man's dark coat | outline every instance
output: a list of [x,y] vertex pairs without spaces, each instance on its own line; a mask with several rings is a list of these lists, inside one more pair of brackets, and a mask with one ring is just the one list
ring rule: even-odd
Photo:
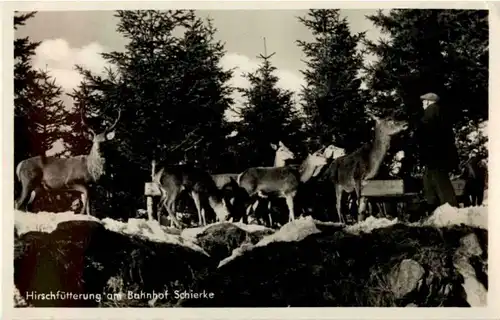
[[424,110],[421,120],[417,125],[416,136],[418,142],[419,148],[420,159],[423,165],[430,169],[437,169],[449,172],[457,168],[459,160],[452,127],[452,122],[446,115],[442,107],[438,103],[433,103]]

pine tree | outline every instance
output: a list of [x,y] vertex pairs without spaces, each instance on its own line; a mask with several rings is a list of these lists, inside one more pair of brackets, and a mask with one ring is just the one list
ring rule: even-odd
[[[64,142],[65,136],[68,129],[66,125],[68,113],[61,100],[62,88],[56,84],[57,79],[52,78],[46,70],[34,70],[31,60],[39,43],[31,42],[29,37],[14,39],[14,55],[15,59],[14,74],[14,160],[16,165],[21,161],[30,157],[42,155],[47,155],[47,151],[53,148],[55,143],[59,141]],[[33,208],[40,210],[58,211],[59,207],[68,207],[68,203],[62,203],[68,199],[60,197],[61,193],[39,194],[33,204]],[[34,16],[35,12],[24,14],[17,14],[14,18],[14,26],[16,30],[20,26],[25,25],[26,21]],[[18,185],[20,189],[19,183],[16,179]]]
[[349,151],[356,149],[367,137],[364,112],[366,100],[364,92],[360,89],[361,81],[358,74],[362,67],[363,61],[363,54],[356,49],[364,37],[364,33],[352,34],[346,19],[340,17],[339,10],[326,9],[314,10],[309,10],[307,17],[299,17],[299,21],[312,31],[314,38],[313,42],[297,41],[307,58],[306,64],[307,68],[301,72],[305,76],[306,85],[302,92],[303,108],[307,118],[307,132],[313,139],[312,143],[317,147],[332,143]]
[[279,88],[277,85],[279,78],[275,75],[276,67],[271,64],[271,58],[275,53],[268,55],[264,53],[257,57],[262,61],[256,71],[244,74],[250,84],[249,88],[240,88],[240,92],[245,100],[241,113],[242,120],[239,127],[240,148],[238,156],[240,160],[239,169],[242,170],[248,167],[259,166],[272,166],[275,152],[270,146],[270,142],[276,144],[279,140],[294,150],[301,144],[300,137],[300,122],[294,109],[293,92]]
[[[32,69],[31,57],[35,54],[35,50],[39,43],[37,42],[31,42],[29,37],[17,38],[14,41],[14,57],[15,61],[14,70],[14,128],[15,132],[14,137],[14,160],[15,166],[20,161],[36,154],[32,147],[34,141],[33,132],[29,118],[29,111],[31,107],[26,97],[26,93],[30,85],[34,82],[37,75],[36,71]],[[25,14],[16,14],[14,17],[14,29],[16,30],[21,26],[25,25],[26,21],[34,16],[37,12],[33,12]]]
[[113,199],[106,206],[113,206],[113,210],[133,215],[133,209],[144,205],[143,189],[145,181],[150,180],[151,160],[177,163],[182,160],[199,161],[197,165],[210,171],[215,171],[222,164],[220,160],[226,149],[224,145],[227,129],[224,122],[224,112],[231,102],[229,95],[231,91],[226,83],[231,77],[231,72],[223,70],[218,64],[225,52],[223,44],[214,40],[215,29],[210,20],[205,21],[197,18],[193,11],[166,11],[143,10],[139,11],[119,11],[115,14],[119,19],[117,31],[129,41],[124,52],[102,53],[111,66],[105,75],[98,76],[80,68],[84,81],[74,93],[76,110],[85,107],[89,115],[93,112],[103,115],[95,120],[102,124],[100,119],[115,117],[117,107],[122,108],[122,116],[116,134],[118,143],[108,150],[109,170],[113,188]]
[[[394,110],[407,117],[413,122],[417,120],[422,111],[419,96],[427,92],[434,92],[441,96],[440,104],[448,110],[449,118],[455,125],[456,129],[461,128],[472,120],[475,124],[488,118],[488,12],[484,10],[445,10],[395,9],[386,14],[380,12],[368,18],[386,35],[386,39],[379,42],[367,41],[368,50],[378,57],[378,61],[366,69],[366,81],[376,108]],[[405,165],[402,171],[408,173],[413,168],[418,171],[415,146],[403,141],[401,146],[405,151]]]

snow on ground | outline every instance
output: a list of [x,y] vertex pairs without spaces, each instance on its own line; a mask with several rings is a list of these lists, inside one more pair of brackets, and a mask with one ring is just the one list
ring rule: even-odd
[[[122,222],[107,218],[100,220],[92,216],[76,214],[72,212],[50,213],[51,212],[28,213],[20,211],[15,211],[15,229],[18,235],[31,231],[51,232],[56,229],[58,223],[73,220],[88,220],[102,223],[106,229],[126,235],[137,235],[150,241],[170,243],[187,247],[191,249],[209,255],[196,244],[196,237],[212,225],[229,222],[220,222],[201,227],[184,229],[180,235],[169,234],[157,221],[149,221],[145,219],[129,219],[127,223]],[[455,208],[446,204],[435,210],[434,214],[422,223],[408,224],[414,226],[427,226],[444,227],[463,224],[481,228],[488,229],[488,207],[484,205],[479,207]],[[256,247],[261,247],[273,242],[283,242],[300,241],[312,234],[321,233],[316,224],[329,224],[325,222],[318,222],[309,217],[297,219],[284,225],[276,232],[261,239],[256,245],[246,244],[234,250],[231,255],[220,262],[219,267],[248,251]],[[345,228],[346,232],[357,234],[361,232],[370,232],[375,229],[388,227],[399,222],[397,218],[393,220],[371,217],[365,220]],[[238,222],[232,224],[250,233],[269,229],[259,225],[247,225]]]
[[320,233],[321,231],[317,228],[315,222],[309,215],[308,217],[297,219],[282,226],[279,230],[272,234],[268,235],[263,238],[255,245],[256,247],[265,246],[272,242],[283,242],[300,241],[312,234]]
[[[318,224],[326,224],[339,225],[338,223],[318,222],[309,217],[305,217],[286,224],[280,229],[273,234],[266,236],[255,245],[245,244],[241,247],[233,250],[232,255],[224,259],[219,263],[219,267],[223,266],[235,258],[256,247],[265,246],[272,242],[281,242],[300,241],[310,235],[322,232],[315,226]],[[422,223],[412,223],[407,225],[412,226],[427,226],[442,227],[462,224],[487,229],[487,215],[488,209],[485,205],[477,207],[461,208],[455,208],[445,204],[437,209],[432,216]],[[384,218],[377,218],[370,216],[362,222],[347,226],[344,231],[354,234],[358,234],[362,232],[368,233],[375,229],[384,228],[400,223],[397,218],[391,220]]]
[[122,222],[107,218],[101,220],[89,215],[76,214],[72,211],[57,213],[44,212],[32,213],[15,210],[15,229],[18,236],[31,231],[36,231],[50,233],[55,230],[60,222],[68,221],[83,220],[99,222],[108,230],[126,235],[135,235],[150,241],[174,244],[183,246],[202,253],[209,256],[204,250],[192,241],[177,235],[168,234],[159,224],[157,221],[149,221],[145,219],[129,219],[127,223]]
[[15,285],[14,287],[14,298],[13,296],[14,302],[14,306],[17,307],[27,307],[28,305],[26,301],[19,291],[17,287]]
[[175,235],[167,233],[157,220],[150,221],[145,219],[130,219],[125,223],[108,218],[104,218],[102,222],[105,228],[111,231],[131,236],[136,235],[153,242],[160,242],[174,244],[184,246],[209,256],[209,254],[203,249],[188,239],[186,239],[179,235]]
[[271,230],[273,230],[269,228],[261,225],[253,224],[247,224],[240,222],[235,222],[234,225],[249,233],[252,233],[262,231]]
[[218,222],[210,224],[209,224],[205,226],[196,227],[192,228],[187,228],[182,230],[180,236],[184,239],[186,239],[193,242],[197,240],[198,235],[202,233],[208,228],[215,225],[221,224],[223,222]]
[[256,247],[266,246],[270,243],[275,242],[283,242],[300,241],[312,234],[320,233],[321,232],[316,226],[314,220],[310,217],[306,217],[304,218],[300,218],[286,224],[273,234],[265,236],[256,245],[246,244],[233,250],[232,255],[220,261],[218,268],[226,264],[237,257],[242,255],[244,252],[249,251]]
[[368,233],[375,229],[383,228],[391,226],[399,222],[397,218],[391,220],[384,218],[377,218],[370,216],[361,222],[348,226],[344,230],[347,232],[354,234],[360,234],[361,232]]
[[480,206],[461,208],[453,207],[446,203],[435,210],[432,216],[429,217],[422,225],[430,225],[438,227],[446,227],[456,225],[464,224],[469,226],[482,228],[488,230],[488,206]]
[[15,213],[15,229],[18,236],[31,231],[37,231],[50,233],[56,229],[58,224],[66,221],[83,220],[100,222],[100,220],[90,215],[82,215],[69,211],[57,213],[47,212],[30,213],[16,210]]

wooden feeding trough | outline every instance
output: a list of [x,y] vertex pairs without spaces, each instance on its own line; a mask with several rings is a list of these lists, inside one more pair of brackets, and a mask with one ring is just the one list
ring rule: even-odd
[[367,197],[390,197],[401,196],[405,194],[404,181],[399,179],[397,180],[368,180],[364,182],[361,191],[361,195]]
[[[363,183],[362,191],[361,192],[362,196],[371,197],[398,197],[403,196],[409,194],[405,189],[404,181],[400,179],[394,179],[392,180],[368,180]],[[463,195],[466,181],[462,179],[455,179],[451,181],[451,182],[455,192],[456,196],[459,197]]]
[[[370,180],[364,181],[362,186],[361,195],[365,197],[377,199],[376,202],[380,202],[385,209],[385,202],[396,202],[403,203],[405,206],[408,202],[412,202],[421,195],[421,187],[416,190],[407,190],[404,181],[400,179],[395,179],[393,180]],[[466,181],[462,179],[455,179],[451,181],[457,198],[459,199],[463,198]]]

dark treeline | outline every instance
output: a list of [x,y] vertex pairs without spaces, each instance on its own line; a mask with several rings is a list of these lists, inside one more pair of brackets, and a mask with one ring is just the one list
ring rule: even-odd
[[[124,51],[101,53],[109,65],[102,76],[94,74],[80,66],[76,66],[84,79],[71,94],[74,105],[66,108],[61,100],[63,92],[47,71],[34,69],[31,60],[39,43],[33,42],[28,38],[17,38],[14,43],[15,65],[14,72],[15,102],[15,165],[23,159],[45,153],[58,139],[63,146],[62,156],[88,153],[92,143],[83,134],[80,115],[83,110],[94,130],[100,130],[115,117],[119,107],[122,111],[114,142],[104,150],[107,160],[106,179],[93,189],[92,211],[99,215],[123,218],[135,215],[136,209],[145,207],[143,192],[145,182],[150,180],[151,163],[153,159],[177,163],[181,161],[192,162],[212,173],[239,172],[250,166],[272,165],[274,153],[269,144],[281,140],[299,156],[332,143],[351,152],[370,138],[370,123],[364,113],[369,111],[382,115],[394,114],[412,120],[418,117],[421,94],[432,91],[442,96],[442,104],[448,108],[460,139],[488,117],[488,12],[484,10],[393,10],[367,17],[382,31],[384,38],[375,42],[366,40],[364,33],[352,33],[347,22],[336,9],[311,10],[297,20],[312,31],[313,41],[296,40],[306,57],[303,73],[305,85],[297,95],[279,87],[273,61],[281,54],[264,52],[259,56],[260,66],[255,72],[244,75],[250,82],[249,88],[233,88],[228,84],[235,70],[224,70],[219,64],[226,52],[223,43],[215,40],[217,31],[211,20],[200,19],[194,11],[117,11],[117,32],[128,40]],[[403,174],[418,174],[418,161],[414,148],[403,137],[395,142],[393,151],[404,150],[406,155]],[[40,208],[57,211],[53,206],[68,207],[74,197],[45,195]],[[18,14],[13,18],[16,29],[26,24],[36,13]],[[461,157],[466,158],[473,145],[458,143]],[[232,98],[235,91],[240,92],[244,108],[236,108]],[[230,122],[224,116],[229,110],[237,113],[240,121]],[[365,63],[365,53],[376,58],[370,63]]]

